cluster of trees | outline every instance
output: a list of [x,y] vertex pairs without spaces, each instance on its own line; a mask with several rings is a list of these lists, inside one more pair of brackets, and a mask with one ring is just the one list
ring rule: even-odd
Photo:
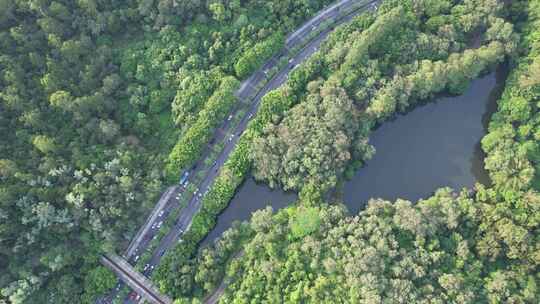
[[[427,99],[440,92],[461,93],[473,79],[515,53],[518,36],[514,33],[512,24],[502,18],[503,6],[498,2],[479,0],[461,2],[443,1],[385,1],[378,11],[376,18],[369,15],[362,15],[333,33],[316,54],[292,73],[287,85],[288,97],[292,99],[293,109],[267,126],[263,135],[256,140],[251,153],[256,178],[289,189],[302,190],[306,185],[317,184],[322,193],[334,186],[343,173],[359,167],[374,151],[366,142],[370,128],[422,100]],[[320,103],[323,115],[349,111],[356,119],[348,118],[340,128],[345,129],[345,134],[327,125],[330,121],[323,119],[305,120],[306,110],[313,103]],[[335,88],[344,92],[340,97],[324,106],[323,89],[314,94],[312,88],[317,86]],[[335,142],[322,135],[326,132],[348,135]],[[343,107],[343,100],[351,99],[352,110]]]
[[158,165],[148,146],[141,144],[141,136],[136,127],[124,119],[123,90],[125,82],[114,60],[113,38],[135,26],[139,17],[134,7],[137,1],[33,1],[9,0],[0,2],[0,254],[0,302],[19,303],[58,303],[91,302],[96,293],[112,287],[111,273],[105,270],[97,271],[99,253],[125,244],[143,220],[143,216],[163,187]]
[[[183,234],[181,243],[175,246],[162,260],[152,277],[163,292],[177,298],[201,296],[210,291],[218,283],[224,272],[225,262],[240,244],[238,240],[247,238],[246,234],[232,233],[216,246],[227,248],[227,252],[219,252],[216,257],[214,251],[207,250],[205,254],[210,256],[202,257],[198,256],[198,245],[216,224],[217,217],[227,206],[238,188],[247,176],[251,168],[251,161],[248,157],[254,139],[262,134],[263,127],[269,123],[277,116],[281,116],[291,105],[287,103],[288,99],[281,95],[279,90],[264,96],[259,107],[258,114],[250,122],[247,129],[243,133],[208,193],[203,198],[201,210],[194,216],[190,229]],[[233,238],[232,235],[238,236]]]
[[[240,70],[249,71],[280,42],[275,32],[287,33],[331,0],[304,1],[220,0],[196,1],[160,0],[97,1],[93,0],[2,0],[0,4],[0,146],[0,266],[0,302],[6,300],[10,303],[91,303],[97,295],[113,285],[112,273],[98,267],[98,256],[102,251],[122,249],[130,239],[159,195],[167,176],[163,173],[170,152],[181,133],[199,142],[171,156],[175,163],[189,162],[192,149],[199,149],[208,132],[225,114],[220,112],[234,101],[229,93],[236,84],[235,65],[241,57],[248,68],[239,65]],[[260,41],[273,41],[262,45],[255,47]],[[169,170],[179,173],[180,167]]]
[[[212,19],[198,18],[180,34],[169,26],[162,27],[152,42],[145,41],[136,43],[124,53],[122,61],[126,67],[125,74],[130,77],[134,87],[141,87],[145,90],[134,89],[135,97],[142,93],[154,108],[161,109],[159,100],[169,101],[174,94],[172,106],[172,119],[182,131],[169,157],[168,176],[177,176],[193,158],[199,156],[200,149],[208,143],[215,128],[224,119],[217,117],[210,121],[204,121],[203,110],[212,111],[216,104],[210,102],[225,78],[232,77],[243,79],[247,77],[284,46],[285,33],[290,31],[310,14],[316,11],[329,1],[315,1],[307,3],[302,1],[286,1],[285,6],[276,6],[266,1],[231,2],[209,1],[207,10]],[[222,109],[225,115],[230,110]],[[175,44],[182,45],[179,49]]]
[[256,43],[251,49],[247,50],[234,66],[236,75],[241,78],[247,77],[265,62],[265,60],[269,58],[283,48],[285,41],[285,37],[282,32],[277,32],[265,40],[261,42]]
[[[478,185],[475,195],[466,190],[458,194],[448,189],[441,189],[432,197],[414,204],[400,199],[395,202],[371,200],[366,209],[356,216],[349,216],[342,205],[311,207],[303,205],[288,208],[273,215],[270,208],[255,212],[248,226],[233,229],[226,234],[249,236],[249,241],[242,240],[242,254],[234,258],[226,267],[227,287],[219,303],[271,302],[276,303],[462,303],[537,303],[540,299],[540,284],[538,251],[540,224],[538,218],[529,221],[527,226],[516,226],[500,223],[490,210],[498,204],[538,204],[540,197],[538,193],[530,191],[516,194],[510,201],[493,191]],[[212,255],[205,251],[200,258],[203,263],[221,263],[230,246],[225,248],[220,244]],[[197,273],[207,273],[208,265],[203,265]],[[485,232],[493,229],[494,235]],[[487,228],[496,224],[497,229]]]
[[336,184],[336,178],[341,175],[352,158],[359,159],[363,157],[368,159],[373,149],[367,143],[367,138],[357,132],[367,131],[357,127],[360,123],[360,112],[354,105],[343,88],[331,87],[328,83],[324,88],[322,82],[311,82],[308,88],[309,91],[305,101],[292,109],[279,125],[271,125],[265,130],[265,138],[256,138],[251,152],[254,156],[253,160],[257,165],[256,178],[266,178],[272,188],[280,183],[286,191],[305,181],[309,181],[325,188]]
[[508,78],[506,87],[502,97],[498,102],[498,112],[494,114],[490,123],[487,136],[482,140],[482,147],[486,153],[485,165],[494,183],[504,191],[510,191],[531,188],[540,189],[540,108],[538,103],[540,99],[540,4],[536,1],[531,1],[528,12],[528,20],[523,29],[524,34],[523,45],[526,54],[518,59],[517,66]]
[[218,89],[212,94],[204,108],[199,114],[197,119],[194,123],[180,139],[176,144],[169,155],[167,170],[169,175],[175,176],[179,176],[180,172],[192,166],[201,156],[208,143],[214,135],[215,129],[222,123],[223,123],[237,101],[235,93],[239,86],[239,81],[232,77],[223,78]]
[[[528,11],[528,22],[519,28],[525,35],[523,46],[526,53],[513,73],[482,145],[487,154],[486,165],[494,183],[489,187],[478,185],[473,189],[457,193],[449,189],[438,190],[432,197],[418,202],[371,200],[366,209],[356,216],[349,216],[341,204],[327,205],[319,194],[348,169],[346,164],[353,151],[362,151],[358,158],[373,152],[363,141],[360,150],[354,144],[368,136],[370,128],[399,111],[403,111],[417,102],[444,91],[458,94],[465,89],[469,81],[515,52],[518,45],[512,25],[500,18],[502,5],[492,1],[390,1],[384,2],[377,19],[365,15],[336,31],[318,53],[291,74],[286,85],[264,96],[259,112],[241,139],[238,151],[250,152],[250,158],[233,153],[237,165],[248,169],[252,161],[258,175],[276,185],[302,189],[298,203],[275,214],[269,209],[256,211],[248,223],[237,224],[211,247],[180,256],[168,255],[157,279],[163,289],[176,297],[176,303],[196,303],[223,283],[227,285],[221,303],[273,302],[286,303],[358,302],[435,303],[537,303],[540,299],[540,256],[540,198],[535,171],[538,163],[538,100],[540,96],[538,76],[540,3],[523,1],[513,3],[510,12],[523,18]],[[329,133],[343,140],[326,143]],[[207,206],[222,206],[217,198]],[[213,225],[213,218],[206,225]]]

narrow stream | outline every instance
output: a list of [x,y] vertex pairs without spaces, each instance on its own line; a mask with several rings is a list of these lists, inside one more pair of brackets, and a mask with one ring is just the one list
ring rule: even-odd
[[[350,181],[346,181],[339,193],[352,215],[362,209],[370,198],[379,198],[394,200],[399,197],[413,201],[430,196],[436,189],[447,186],[456,189],[471,187],[477,182],[485,184],[491,183],[484,169],[484,154],[480,147],[480,140],[485,135],[490,116],[496,109],[496,102],[502,90],[506,76],[506,69],[502,68],[495,72],[473,81],[468,89],[463,95],[452,97],[442,97],[418,107],[404,115],[398,115],[394,120],[386,122],[371,134],[370,141],[376,149],[375,155]],[[216,226],[203,241],[203,246],[216,238],[236,220],[247,220],[254,211],[270,205],[276,210],[284,207],[296,200],[297,195],[279,190],[272,190],[264,184],[258,184],[250,177],[239,189],[229,205],[218,218]]]

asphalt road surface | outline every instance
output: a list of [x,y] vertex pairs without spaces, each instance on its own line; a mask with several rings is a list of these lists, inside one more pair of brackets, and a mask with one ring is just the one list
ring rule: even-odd
[[[225,139],[225,145],[214,164],[198,186],[198,192],[181,194],[185,190],[181,187],[177,187],[171,198],[164,208],[162,214],[152,223],[152,227],[146,234],[135,249],[133,254],[127,261],[134,264],[138,258],[146,249],[159,230],[158,224],[166,219],[168,215],[178,204],[180,195],[192,195],[186,207],[181,211],[172,229],[162,240],[154,252],[143,274],[148,277],[159,263],[166,251],[177,243],[181,241],[181,236],[189,227],[194,216],[200,209],[204,193],[208,190],[219,174],[219,170],[224,164],[235,147],[240,135],[245,131],[250,120],[256,113],[262,97],[268,92],[281,86],[287,79],[289,73],[299,64],[303,62],[315,52],[330,32],[339,24],[349,21],[355,16],[361,13],[374,8],[377,1],[365,1],[365,6],[336,22],[334,26],[321,32],[318,36],[312,40],[297,54],[289,61],[287,67],[281,70],[259,91],[251,102],[251,106],[234,130],[233,136]],[[308,37],[312,30],[323,21],[337,16],[341,13],[335,11],[329,12],[327,8],[315,23],[312,19],[308,22],[311,26],[306,28],[305,24],[299,31],[291,35],[297,43]],[[115,288],[106,298],[102,299],[99,303],[112,303],[124,283],[119,282]],[[218,142],[226,136],[226,131],[230,126],[228,120],[222,127],[220,132],[216,132],[215,141]],[[135,294],[131,293],[123,303],[138,303],[141,299],[135,299]],[[206,149],[199,162],[198,167],[212,149]],[[274,66],[277,58],[273,57],[273,62],[265,65],[263,69]],[[191,172],[190,176],[194,176],[195,172]],[[263,70],[264,75],[268,72]],[[254,86],[248,83],[246,85]]]

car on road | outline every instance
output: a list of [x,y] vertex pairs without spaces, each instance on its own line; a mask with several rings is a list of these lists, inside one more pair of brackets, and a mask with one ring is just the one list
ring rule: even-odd
[[183,173],[180,179],[179,184],[183,185],[187,180],[189,176],[189,171],[187,171]]
[[153,265],[151,265],[150,268],[150,270],[153,270],[155,266]]
[[232,115],[228,115],[230,116],[227,118],[227,122],[228,121],[232,120],[233,116]]
[[198,195],[199,198],[202,197],[202,193],[199,192]]
[[158,229],[162,226],[163,222],[164,221],[160,221],[157,226]]
[[134,259],[135,263],[140,257],[138,254]]
[[136,294],[135,299],[137,301],[141,299],[141,295],[140,294]]
[[248,119],[251,119],[253,117],[253,113],[250,113],[248,117]]
[[163,210],[161,211],[160,211],[158,215],[159,217],[163,216],[164,212],[164,210]]

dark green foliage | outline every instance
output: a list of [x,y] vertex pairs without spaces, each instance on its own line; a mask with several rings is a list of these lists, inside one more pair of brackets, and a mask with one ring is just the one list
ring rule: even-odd
[[[172,157],[178,166],[169,170],[175,174],[193,158],[192,150],[200,151],[224,114],[231,109],[233,87],[224,94],[219,85],[233,85],[234,64],[260,41],[272,41],[256,55],[265,54],[280,41],[269,39],[277,32],[288,33],[329,0],[307,1],[208,1],[130,0],[126,1],[64,0],[0,0],[0,269],[1,302],[5,299],[12,303],[90,303],[108,284],[93,285],[91,273],[98,265],[98,256],[104,251],[123,250],[164,187],[167,156],[182,133],[194,142],[185,155]],[[244,164],[234,169],[245,171],[249,166]]]
[[109,270],[102,266],[100,266],[90,271],[85,279],[86,286],[84,286],[85,292],[83,302],[90,303],[92,302],[92,300],[99,296],[101,296],[109,290],[113,288],[117,281],[116,276]]

